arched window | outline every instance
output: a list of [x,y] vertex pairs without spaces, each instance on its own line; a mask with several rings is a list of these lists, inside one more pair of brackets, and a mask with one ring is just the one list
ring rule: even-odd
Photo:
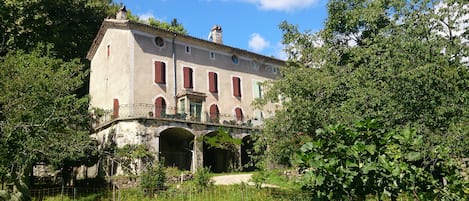
[[235,110],[236,120],[239,121],[243,121],[243,113],[241,108],[237,107]]
[[216,104],[212,104],[210,107],[210,109],[209,113],[211,122],[215,123],[219,123],[219,110],[217,105]]
[[165,100],[161,97],[160,97],[155,100],[155,110],[154,117],[161,118],[161,117],[165,117],[166,111],[166,104]]

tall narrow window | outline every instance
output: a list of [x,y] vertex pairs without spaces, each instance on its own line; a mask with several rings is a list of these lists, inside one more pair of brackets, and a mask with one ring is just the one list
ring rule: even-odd
[[165,84],[166,80],[166,77],[165,72],[166,74],[165,67],[165,63],[160,61],[155,61],[154,64],[154,82],[158,84]]
[[164,117],[165,117],[166,111],[166,105],[165,100],[161,97],[160,97],[155,100],[155,117],[159,118]]
[[186,67],[183,68],[184,78],[184,88],[188,89],[192,89],[193,87],[193,72],[192,68]]
[[256,98],[262,98],[262,91],[261,82],[257,81],[254,81],[253,84],[253,97]]
[[239,77],[232,77],[233,89],[233,96],[237,97],[241,97],[241,81]]
[[110,49],[111,48],[110,45],[109,43],[106,47],[107,54],[106,52],[107,56],[108,59],[110,56],[110,52],[111,54]]
[[219,123],[219,110],[217,105],[216,104],[212,104],[210,107],[210,109],[209,113],[211,122],[215,123]]
[[242,121],[243,119],[243,113],[241,108],[237,107],[235,110],[236,120],[238,121]]
[[209,92],[213,93],[217,93],[218,91],[218,82],[217,73],[211,72],[210,71],[208,75],[209,77]]
[[113,114],[112,118],[118,118],[119,116],[119,100],[117,99],[113,99]]

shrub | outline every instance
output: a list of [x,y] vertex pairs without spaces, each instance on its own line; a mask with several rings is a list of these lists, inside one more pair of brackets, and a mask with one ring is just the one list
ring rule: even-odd
[[147,165],[147,169],[141,176],[141,180],[140,184],[141,188],[146,189],[164,189],[165,187],[166,177],[165,168],[163,162],[157,162],[153,164],[148,166]]
[[213,185],[213,180],[212,182],[209,168],[203,167],[204,168],[199,168],[196,172],[194,176],[195,178],[195,182],[199,189],[205,189]]
[[297,153],[295,162],[306,172],[301,180],[303,187],[313,192],[317,198],[331,200],[365,200],[366,195],[378,195],[378,198],[386,196],[391,197],[391,200],[396,200],[399,193],[406,193],[413,194],[418,200],[467,200],[467,196],[462,191],[465,185],[454,159],[450,158],[450,153],[442,147],[437,147],[430,153],[424,152],[422,148],[425,142],[423,136],[417,135],[414,129],[403,129],[387,132],[374,120],[359,121],[355,126],[334,125],[318,130],[312,142],[305,143]]
[[255,185],[256,188],[261,188],[262,186],[267,180],[269,176],[269,172],[265,171],[261,171],[259,172],[255,172],[252,176],[251,180]]

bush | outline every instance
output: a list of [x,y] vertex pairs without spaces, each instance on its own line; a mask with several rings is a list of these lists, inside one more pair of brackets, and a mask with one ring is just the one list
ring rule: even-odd
[[165,168],[163,162],[156,162],[155,164],[147,166],[147,170],[142,174],[140,184],[141,188],[146,189],[163,189],[165,188],[166,178]]
[[330,126],[317,131],[313,141],[305,143],[297,153],[295,161],[305,171],[301,181],[303,188],[315,193],[317,199],[338,200],[365,200],[366,195],[377,195],[379,199],[387,196],[396,201],[399,193],[406,193],[420,200],[468,200],[468,195],[463,192],[465,185],[457,165],[446,148],[436,146],[432,152],[424,152],[422,148],[425,142],[423,136],[417,135],[414,129],[400,129],[393,131],[386,131],[374,120],[359,121],[355,126],[349,127],[342,125]]
[[261,171],[259,172],[255,172],[252,176],[251,180],[255,185],[256,188],[261,188],[262,186],[267,180],[269,176],[269,172],[265,171]]
[[203,167],[204,168],[199,168],[196,172],[194,178],[195,176],[195,182],[198,187],[198,188],[205,189],[213,185],[213,180],[212,182],[209,168]]

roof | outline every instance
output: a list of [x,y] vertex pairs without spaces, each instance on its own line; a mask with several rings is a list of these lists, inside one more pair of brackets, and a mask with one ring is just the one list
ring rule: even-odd
[[275,64],[278,65],[283,65],[285,61],[271,57],[270,57],[245,50],[217,43],[207,40],[200,39],[195,37],[174,32],[145,24],[128,20],[105,19],[102,24],[90,48],[86,57],[88,60],[92,60],[105,34],[108,29],[117,29],[136,30],[147,33],[155,35],[164,35],[167,37],[174,37],[178,40],[183,41],[190,43],[199,45],[211,49],[224,51],[228,53],[235,54],[240,56],[244,56],[257,59],[257,60]]

